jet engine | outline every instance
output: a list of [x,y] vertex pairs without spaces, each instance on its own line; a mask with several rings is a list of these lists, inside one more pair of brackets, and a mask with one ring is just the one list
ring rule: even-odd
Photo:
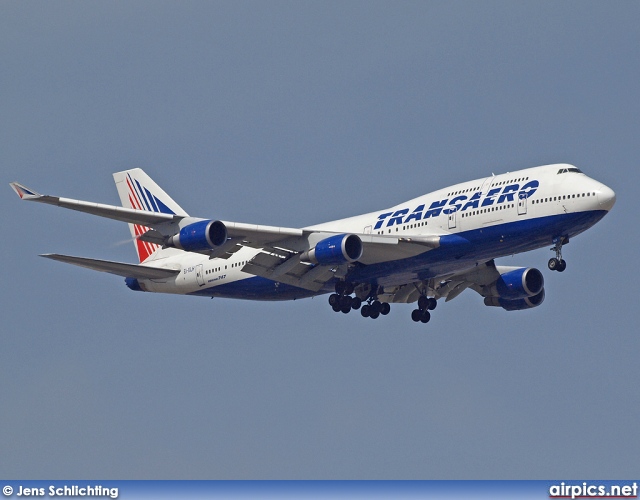
[[343,234],[329,237],[317,243],[314,248],[306,251],[300,256],[301,261],[324,265],[339,264],[355,262],[362,257],[363,247],[361,239],[357,235],[351,234]]
[[528,309],[539,306],[543,302],[545,297],[544,286],[544,279],[541,272],[534,268],[502,268],[498,267],[497,269],[501,276],[492,284],[484,288],[483,293],[485,297],[484,302],[486,306],[497,306],[509,311]]
[[[485,295],[511,300],[520,299],[537,295],[544,289],[544,279],[542,273],[538,270],[534,268],[507,268],[506,272],[501,272],[501,276],[491,285],[488,288]],[[502,270],[497,268],[499,272]]]
[[169,239],[168,245],[176,247],[186,251],[197,252],[211,250],[221,245],[227,241],[227,227],[220,221],[203,220],[198,222],[193,223],[181,228],[180,232]]

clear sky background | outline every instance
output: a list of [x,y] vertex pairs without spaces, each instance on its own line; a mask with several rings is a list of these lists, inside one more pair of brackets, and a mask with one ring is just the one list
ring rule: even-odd
[[[508,478],[633,478],[640,472],[640,417],[638,221],[640,102],[640,2],[196,2],[49,2],[0,2],[0,145],[3,287],[0,362],[0,476],[11,478],[391,479]],[[120,278],[38,258],[48,252],[136,262],[126,224],[17,200],[7,183],[15,180],[44,193],[118,205],[112,172],[141,166],[192,215],[253,223],[298,227],[381,209],[453,183],[554,162],[570,162],[615,190],[619,200],[609,216],[563,249],[568,271],[554,274],[545,269],[552,252],[544,249],[499,260],[501,264],[539,267],[546,277],[546,302],[536,310],[513,312],[487,307],[472,290],[437,308],[428,326],[411,322],[409,305],[398,305],[377,321],[332,312],[325,296],[292,302],[266,303],[135,293]]]

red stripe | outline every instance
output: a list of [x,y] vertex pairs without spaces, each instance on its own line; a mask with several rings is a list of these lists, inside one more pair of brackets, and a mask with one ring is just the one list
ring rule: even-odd
[[[128,176],[126,179],[130,192],[130,196],[129,197],[133,208],[140,210],[142,210],[142,206],[138,198],[136,193],[131,184],[129,181]],[[132,199],[132,195],[134,200],[135,198],[135,204]]]
[[[138,224],[134,224],[134,230],[136,238],[136,243],[140,262],[142,263],[152,255],[157,249],[159,245],[152,243],[139,240],[138,237],[145,233],[149,228]],[[129,200],[131,207],[137,210],[143,210],[142,206],[138,198],[136,193],[131,184],[127,176],[126,181],[130,192],[129,195]]]

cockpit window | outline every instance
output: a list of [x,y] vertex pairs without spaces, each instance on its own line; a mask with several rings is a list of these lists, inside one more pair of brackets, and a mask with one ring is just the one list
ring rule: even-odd
[[559,170],[558,173],[558,174],[562,174],[570,172],[579,173],[583,173],[580,169],[573,167],[571,168],[564,168]]

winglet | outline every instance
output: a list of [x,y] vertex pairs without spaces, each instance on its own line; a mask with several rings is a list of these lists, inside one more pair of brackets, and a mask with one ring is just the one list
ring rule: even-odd
[[20,184],[16,182],[12,182],[10,185],[14,191],[18,194],[18,196],[22,199],[30,200],[35,199],[42,197],[42,195],[33,190],[30,189],[25,186]]

